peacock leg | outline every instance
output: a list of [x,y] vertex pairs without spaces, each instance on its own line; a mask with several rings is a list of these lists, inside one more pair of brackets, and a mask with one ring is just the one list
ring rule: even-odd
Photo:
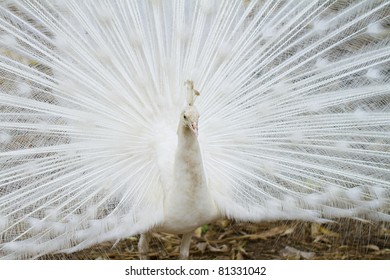
[[191,232],[183,234],[180,249],[180,259],[185,260],[183,259],[188,259],[189,255],[190,244],[193,233],[194,232]]
[[140,238],[138,244],[138,246],[139,256],[141,260],[145,260],[149,259],[148,256],[149,248],[149,244],[151,237],[151,233],[147,232],[142,234],[141,233]]

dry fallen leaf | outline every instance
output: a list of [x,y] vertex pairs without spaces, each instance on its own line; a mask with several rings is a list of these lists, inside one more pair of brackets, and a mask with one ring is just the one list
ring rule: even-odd
[[333,242],[328,238],[322,235],[318,236],[314,239],[314,241],[312,242],[317,243],[321,243],[332,244]]
[[295,248],[288,246],[287,246],[279,252],[282,257],[288,258],[301,259],[299,258],[308,259],[312,259],[315,255],[315,253],[313,252],[307,252],[301,251]]
[[378,251],[381,249],[376,245],[371,244],[369,245],[363,246],[363,247],[373,251]]
[[322,226],[320,226],[320,233],[321,233],[326,236],[339,238],[340,236],[340,234],[329,230]]
[[293,228],[289,226],[285,225],[283,226],[278,226],[271,229],[267,231],[263,232],[259,234],[253,234],[249,235],[249,239],[251,240],[260,239],[264,239],[264,240],[268,238],[281,235],[282,236],[290,234],[294,232],[294,228]]
[[240,253],[242,252],[237,252],[236,256],[235,257],[236,260],[244,260],[244,258],[242,254]]
[[230,223],[229,220],[225,219],[220,219],[222,220],[219,220],[215,223],[222,228],[224,228],[228,227]]
[[207,249],[208,247],[209,251],[214,252],[227,252],[229,251],[229,247],[227,245],[217,246],[215,247],[209,244],[208,243]]
[[196,244],[196,247],[200,252],[204,253],[206,249],[208,244],[205,242],[200,242]]
[[320,226],[322,225],[315,223],[311,223],[311,228],[310,226],[311,232],[311,236],[313,239],[320,235]]
[[203,228],[199,227],[194,231],[194,235],[192,236],[199,238],[202,236],[202,229]]

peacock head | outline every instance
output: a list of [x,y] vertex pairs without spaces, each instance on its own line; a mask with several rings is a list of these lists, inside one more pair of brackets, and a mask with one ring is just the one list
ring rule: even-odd
[[194,87],[194,82],[190,80],[186,80],[184,84],[186,88],[187,92],[187,105],[181,114],[181,121],[185,127],[188,127],[197,137],[198,133],[198,126],[199,114],[195,106],[194,107],[194,103],[196,99],[200,94]]
[[182,120],[181,120],[184,126],[184,127],[188,127],[197,137],[198,133],[198,126],[199,114],[195,106],[191,105],[189,105],[183,110],[181,116]]

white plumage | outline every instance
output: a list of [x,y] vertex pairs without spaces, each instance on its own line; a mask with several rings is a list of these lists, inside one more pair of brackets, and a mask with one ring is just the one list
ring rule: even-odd
[[[148,232],[158,230],[184,234],[181,256],[186,258],[192,229],[220,217],[252,221],[283,219],[300,219],[320,222],[339,217],[390,221],[390,2],[385,0],[371,1],[185,1],[27,1],[2,1],[0,9],[0,258],[36,258],[44,254],[75,251],[106,240],[118,240],[127,236],[144,233],[139,246],[142,257],[147,251]],[[201,118],[195,129],[183,120],[189,109],[188,117]]]

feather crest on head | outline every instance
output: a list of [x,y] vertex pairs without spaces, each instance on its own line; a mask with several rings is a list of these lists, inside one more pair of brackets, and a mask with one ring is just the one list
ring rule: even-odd
[[198,92],[195,88],[194,90],[194,84],[192,80],[186,80],[184,83],[185,87],[186,85],[187,93],[187,102],[189,106],[193,106],[197,97],[200,95],[199,90]]

